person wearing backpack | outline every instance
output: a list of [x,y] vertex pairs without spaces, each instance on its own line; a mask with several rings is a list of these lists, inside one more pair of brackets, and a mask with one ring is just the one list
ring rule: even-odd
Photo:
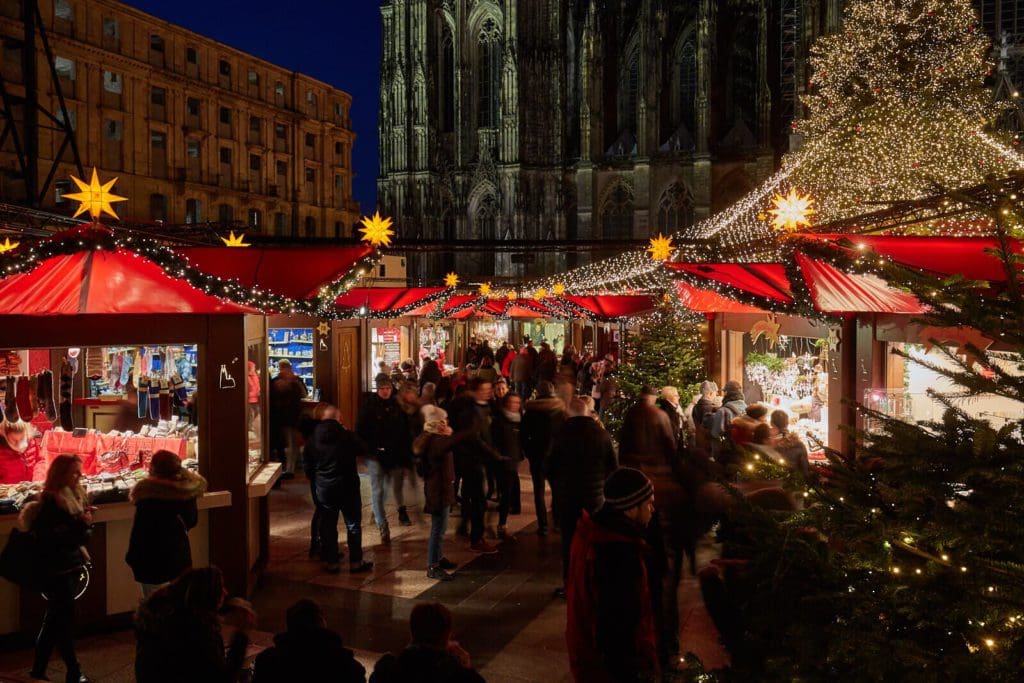
[[455,503],[455,468],[452,447],[474,434],[473,429],[466,429],[455,435],[449,426],[447,412],[437,406],[427,405],[422,408],[424,420],[424,431],[414,440],[413,451],[417,461],[417,469],[424,482],[425,513],[431,514],[431,529],[428,542],[427,578],[450,582],[455,576],[447,571],[457,566],[442,555],[442,543],[447,526],[450,509]]
[[730,380],[724,385],[722,406],[714,412],[704,416],[704,424],[708,426],[711,437],[712,455],[716,461],[728,457],[728,441],[732,419],[746,415],[746,407],[741,384],[735,380]]

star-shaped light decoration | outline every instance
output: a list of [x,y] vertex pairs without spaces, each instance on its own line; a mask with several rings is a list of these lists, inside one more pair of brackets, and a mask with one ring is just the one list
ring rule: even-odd
[[360,221],[364,227],[359,229],[363,235],[362,240],[369,243],[372,247],[390,246],[391,240],[395,233],[391,228],[393,223],[391,218],[384,218],[376,211],[373,217],[365,217]]
[[457,274],[453,272],[449,272],[451,273],[446,274],[444,281],[445,286],[453,288],[458,286],[459,282],[459,278]]
[[547,289],[543,288],[536,289],[535,295],[535,299],[539,300],[547,297],[548,293]]
[[491,287],[490,283],[482,283],[479,287],[478,291],[481,296],[491,296]]
[[330,325],[327,321],[323,321],[318,324],[317,329],[318,333],[322,336],[328,335],[330,329]]
[[76,184],[81,192],[65,194],[66,198],[80,202],[79,206],[72,217],[77,217],[87,211],[94,221],[99,220],[103,214],[107,214],[116,219],[119,219],[112,207],[113,202],[127,201],[127,197],[121,197],[110,192],[111,188],[116,184],[117,177],[101,185],[95,168],[92,168],[91,182],[87,184],[75,176],[71,176],[71,180]]
[[808,195],[801,195],[796,188],[791,188],[787,196],[776,194],[772,199],[773,207],[767,211],[773,215],[771,226],[777,230],[791,232],[798,230],[802,227],[811,225],[810,217],[818,212],[810,207],[815,201]]
[[0,246],[0,254],[7,253],[13,251],[19,247],[20,242],[12,242],[8,236]]
[[227,238],[221,236],[220,238],[227,247],[248,247],[252,244],[244,242],[245,236],[244,232],[236,236],[233,230],[232,230]]
[[561,296],[565,293],[566,289],[565,285],[560,282],[553,285],[553,292],[555,296]]
[[657,237],[651,238],[649,242],[650,246],[646,251],[651,255],[651,259],[655,261],[666,261],[670,258],[674,248],[671,237],[667,237],[659,233]]
[[507,295],[507,299],[511,301],[513,301],[517,300],[518,296],[517,292],[513,290],[510,290]]

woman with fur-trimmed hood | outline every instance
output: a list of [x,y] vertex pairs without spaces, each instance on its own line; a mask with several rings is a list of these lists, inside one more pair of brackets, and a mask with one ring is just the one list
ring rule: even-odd
[[205,493],[208,484],[204,478],[183,468],[179,457],[170,451],[162,450],[153,454],[148,477],[136,484],[129,496],[136,509],[126,560],[147,597],[158,587],[176,578],[193,565],[188,533],[198,522],[197,498]]

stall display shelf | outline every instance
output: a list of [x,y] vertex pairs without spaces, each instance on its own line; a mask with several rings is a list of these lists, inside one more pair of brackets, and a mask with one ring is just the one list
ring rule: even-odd
[[313,355],[314,333],[313,328],[270,328],[268,332],[268,351],[267,355],[268,367],[271,377],[276,375],[278,361],[285,359],[289,360],[295,373],[304,383],[309,394],[313,395],[314,385],[314,368]]

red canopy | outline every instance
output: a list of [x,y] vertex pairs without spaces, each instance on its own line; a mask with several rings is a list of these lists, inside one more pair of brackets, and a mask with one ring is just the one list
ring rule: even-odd
[[238,313],[256,313],[254,309],[228,302],[206,294],[182,280],[172,278],[156,263],[125,250],[110,251],[90,250],[46,259],[31,271],[0,279],[0,315],[149,314],[192,313],[209,314]]
[[315,298],[322,288],[344,278],[363,259],[372,253],[373,248],[363,243],[358,245],[303,247],[254,247],[242,248],[214,247],[191,247],[178,250],[180,254],[188,259],[196,268],[225,280],[232,279],[249,288],[257,288],[292,299],[299,300]]
[[683,281],[677,281],[676,286],[679,299],[684,307],[697,313],[758,313],[763,312],[761,309],[738,302],[711,290],[700,288]]
[[725,284],[760,297],[785,303],[792,303],[793,296],[790,284],[782,264],[776,263],[666,263],[670,269],[691,274],[703,279]]
[[911,294],[889,287],[884,280],[875,276],[845,273],[822,261],[815,260],[797,252],[795,257],[810,290],[817,309],[823,312],[835,313],[858,312],[918,314],[928,309]]
[[347,309],[358,309],[365,305],[368,310],[368,315],[375,313],[388,313],[421,303],[423,304],[406,313],[409,315],[424,314],[432,312],[436,306],[436,302],[425,302],[430,297],[435,296],[446,290],[444,287],[431,287],[409,288],[385,287],[387,288],[355,288],[338,297],[335,302],[337,307]]

